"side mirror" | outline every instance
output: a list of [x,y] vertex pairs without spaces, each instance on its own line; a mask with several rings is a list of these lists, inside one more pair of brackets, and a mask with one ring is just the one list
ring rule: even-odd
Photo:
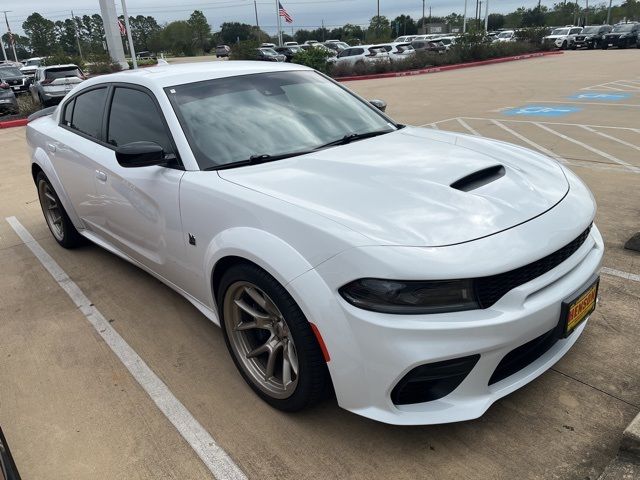
[[370,99],[370,104],[374,106],[376,108],[383,112],[385,112],[387,107],[387,103],[385,101],[378,99],[372,99],[371,101]]
[[162,164],[166,162],[164,151],[162,147],[154,142],[142,141],[125,144],[116,149],[116,158],[118,162],[122,167],[129,168],[144,167]]

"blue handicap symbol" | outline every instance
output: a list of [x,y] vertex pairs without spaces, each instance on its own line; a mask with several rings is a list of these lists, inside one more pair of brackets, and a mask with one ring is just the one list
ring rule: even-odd
[[505,110],[502,113],[509,116],[532,116],[553,117],[557,117],[581,111],[583,108],[565,105],[527,105]]
[[631,93],[617,92],[579,92],[567,98],[571,99],[584,100],[609,101],[616,101],[626,99],[631,97]]

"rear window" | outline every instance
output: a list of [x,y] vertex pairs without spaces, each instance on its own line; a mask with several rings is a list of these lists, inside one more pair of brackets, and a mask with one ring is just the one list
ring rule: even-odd
[[65,68],[59,68],[47,69],[45,72],[45,78],[54,80],[54,79],[74,77],[82,78],[83,76],[82,72],[76,67],[69,67]]

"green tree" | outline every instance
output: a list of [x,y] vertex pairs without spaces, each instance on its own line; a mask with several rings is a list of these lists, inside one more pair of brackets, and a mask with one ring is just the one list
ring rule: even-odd
[[55,30],[57,41],[58,50],[68,55],[79,55],[75,31],[76,25],[72,19],[67,19],[63,21],[55,21]]
[[395,18],[391,23],[392,36],[396,36],[413,35],[417,34],[418,30],[417,24],[413,18],[407,15],[402,14]]
[[367,41],[374,43],[386,41],[390,40],[391,36],[391,28],[389,20],[384,16],[375,16],[371,18],[367,33]]
[[219,33],[219,38],[222,43],[230,45],[239,41],[245,41],[253,38],[255,33],[255,27],[248,24],[236,22],[226,22],[221,25],[221,29]]
[[170,50],[173,54],[189,56],[194,55],[195,52],[192,37],[191,27],[187,21],[175,21],[170,23],[163,29],[162,33],[163,39],[168,50]]
[[[19,60],[25,59],[31,56],[31,51],[29,39],[28,37],[13,33],[13,39],[15,43],[16,54],[17,54]],[[9,34],[8,32],[2,35],[2,39],[5,49],[6,54],[8,59],[13,59],[13,50],[10,44]]]
[[197,49],[201,51],[205,51],[210,49],[209,40],[211,33],[211,28],[203,12],[199,10],[195,10],[191,15],[188,21],[187,21],[192,31],[193,40]]
[[153,35],[161,30],[161,28],[153,16],[138,15],[135,17],[129,17],[129,21],[131,29],[131,32],[135,47],[137,51],[150,50],[149,40]]
[[30,40],[30,44],[34,54],[38,56],[47,56],[55,52],[56,38],[55,25],[53,21],[46,19],[36,12],[34,12],[23,22],[22,27],[24,31]]
[[491,30],[495,30],[499,29],[503,27],[505,23],[505,16],[501,14],[489,14],[488,21],[488,29]]

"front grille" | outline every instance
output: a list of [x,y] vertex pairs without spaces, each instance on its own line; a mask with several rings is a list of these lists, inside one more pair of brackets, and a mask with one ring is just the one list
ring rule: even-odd
[[541,259],[511,271],[486,277],[482,277],[475,279],[475,286],[477,298],[481,308],[487,308],[494,304],[509,291],[534,279],[548,272],[566,260],[582,246],[589,234],[591,228],[591,224],[584,232],[571,242],[560,249]]
[[586,38],[583,36],[576,36],[575,39],[577,41],[582,41]]

